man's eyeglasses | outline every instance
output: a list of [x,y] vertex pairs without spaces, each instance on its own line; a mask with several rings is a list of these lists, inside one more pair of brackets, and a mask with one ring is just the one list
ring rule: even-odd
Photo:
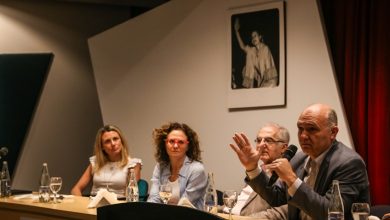
[[284,143],[284,141],[280,140],[274,140],[274,139],[269,137],[263,138],[258,137],[254,140],[256,144],[260,144],[262,141],[266,144]]
[[175,144],[182,145],[187,144],[190,142],[186,140],[174,139],[166,139],[166,143],[171,145],[173,146]]

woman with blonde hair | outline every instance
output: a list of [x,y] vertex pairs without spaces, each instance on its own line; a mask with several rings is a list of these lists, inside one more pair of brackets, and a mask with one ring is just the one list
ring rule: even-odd
[[125,197],[126,188],[128,181],[130,169],[134,169],[137,182],[140,178],[140,172],[142,164],[141,159],[135,158],[131,158],[128,152],[128,144],[119,128],[112,125],[107,125],[98,130],[95,141],[94,148],[94,156],[89,158],[90,163],[80,179],[72,189],[70,194],[77,195],[82,195],[83,191],[92,180],[92,184],[91,195],[93,196],[102,188],[106,188],[107,190],[116,194],[119,199]]

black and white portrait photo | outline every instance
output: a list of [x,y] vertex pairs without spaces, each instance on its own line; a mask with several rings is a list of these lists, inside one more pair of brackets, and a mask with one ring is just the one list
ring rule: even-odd
[[229,9],[229,46],[229,79],[228,104],[229,108],[237,108],[281,106],[285,105],[286,95],[286,90],[285,81],[286,77],[285,66],[285,20],[284,1],[278,1],[276,2],[255,4],[249,5],[239,5]]
[[231,16],[232,32],[232,89],[270,87],[275,87],[279,85],[279,13],[278,9],[270,9],[268,10],[238,14]]

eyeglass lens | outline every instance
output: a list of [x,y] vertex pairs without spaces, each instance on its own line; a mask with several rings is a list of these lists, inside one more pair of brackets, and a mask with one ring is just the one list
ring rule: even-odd
[[267,137],[264,138],[258,137],[254,140],[256,142],[254,143],[260,144],[262,141],[266,144],[272,144],[278,142],[284,142],[282,141],[274,140],[273,138]]
[[177,145],[182,145],[188,143],[188,141],[186,141],[178,139],[167,139],[167,143],[169,143],[170,145],[179,144]]

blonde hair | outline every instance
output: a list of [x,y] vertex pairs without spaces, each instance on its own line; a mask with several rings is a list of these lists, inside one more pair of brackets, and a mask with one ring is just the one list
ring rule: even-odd
[[128,152],[128,146],[127,142],[119,128],[115,126],[111,125],[105,125],[105,126],[99,129],[96,135],[94,147],[94,154],[96,157],[95,167],[93,171],[94,172],[98,172],[109,160],[107,154],[103,151],[102,137],[104,133],[113,131],[117,133],[119,136],[121,140],[122,145],[121,154],[120,167],[123,167],[122,168],[127,165],[130,156]]

